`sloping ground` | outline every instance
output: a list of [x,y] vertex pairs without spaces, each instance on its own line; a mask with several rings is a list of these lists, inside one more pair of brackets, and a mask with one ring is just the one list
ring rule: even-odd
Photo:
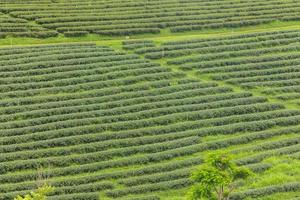
[[[106,46],[97,46],[93,44],[66,44],[59,45],[6,48],[0,49],[0,154],[0,199],[7,200],[19,194],[23,194],[36,187],[37,179],[45,179],[56,187],[50,198],[55,200],[82,199],[92,200],[101,198],[120,199],[165,199],[163,191],[184,190],[190,183],[188,178],[191,170],[202,162],[202,158],[209,152],[219,150],[235,153],[237,163],[249,167],[259,174],[273,166],[264,160],[274,156],[286,156],[297,159],[299,155],[300,109],[286,109],[282,104],[269,102],[266,97],[258,96],[246,91],[238,91],[234,88],[220,85],[214,81],[200,80],[195,76],[181,72],[177,69],[146,60],[135,54],[120,52]],[[299,185],[296,180],[287,179],[275,189],[261,189],[260,196],[281,192],[299,192]],[[153,43],[149,42],[131,43],[127,49],[153,48]],[[245,188],[231,198],[240,198],[250,188]],[[292,189],[287,189],[286,184],[292,184]]]
[[156,47],[152,46],[137,46],[131,45],[133,50],[137,53],[142,54],[147,58],[152,59],[162,59],[166,60],[166,64],[187,72],[188,73],[193,73],[202,79],[206,79],[217,82],[221,84],[236,86],[253,92],[257,92],[278,100],[282,100],[286,103],[297,106],[300,100],[299,96],[300,78],[299,74],[300,70],[299,64],[300,52],[300,31],[287,31],[267,32],[248,34],[243,34],[235,36],[223,37],[204,39],[184,40],[164,43],[160,46]]
[[293,0],[250,0],[244,0],[240,1],[234,0],[216,0],[202,1],[194,0],[190,1],[168,0],[163,1],[157,0],[130,0],[116,1],[108,0],[86,1],[71,0],[73,1],[55,0],[49,0],[37,1],[27,0],[23,1],[15,0],[10,1],[4,0],[0,0],[0,11],[7,13],[11,16],[36,22],[46,28],[56,30],[69,36],[81,36],[90,33],[105,35],[131,35],[145,33],[158,33],[163,29],[170,28],[171,32],[178,32],[211,28],[238,27],[268,23],[273,22],[277,20],[288,21],[298,20],[300,12],[300,2]]
[[[128,40],[123,42],[123,49],[131,52],[135,52],[145,57],[161,64],[166,67],[171,68],[175,71],[185,73],[189,77],[198,79],[202,81],[214,82],[220,85],[232,88],[235,91],[249,91],[259,96],[263,96],[267,98],[272,102],[280,102],[290,108],[299,109],[299,97],[297,88],[299,85],[297,74],[299,67],[297,63],[297,57],[299,53],[298,40],[299,42],[299,31],[289,30],[291,31],[264,32],[223,37],[218,37],[203,39],[181,40],[169,41],[158,45],[150,40]],[[286,160],[285,157],[277,158],[279,163],[270,162],[264,159],[272,155],[281,155],[276,148],[285,146],[287,151],[291,150],[288,146],[299,139],[294,140],[295,135],[290,138],[281,138],[275,142],[272,138],[271,141],[231,151],[230,152],[235,154],[237,159],[247,157],[249,158],[237,163],[242,164],[259,160],[272,165],[271,169],[267,170],[261,174],[250,183],[245,184],[238,193],[234,194],[230,199],[259,199],[264,200],[287,199],[296,199],[300,197],[299,186],[300,181],[299,162],[299,152],[292,153],[288,153],[295,161]],[[215,140],[219,140],[222,136],[209,136],[205,140],[211,142]],[[185,199],[177,197],[185,193],[174,194],[174,199]],[[163,194],[164,199],[168,199],[168,194]],[[264,153],[255,153],[264,150]],[[249,157],[250,153],[254,155]]]
[[28,21],[28,20],[12,17],[10,15],[6,14],[0,12],[0,38],[5,38],[6,36],[19,37],[26,37],[43,38],[54,37],[58,35],[59,34],[55,31],[46,29],[41,26]]

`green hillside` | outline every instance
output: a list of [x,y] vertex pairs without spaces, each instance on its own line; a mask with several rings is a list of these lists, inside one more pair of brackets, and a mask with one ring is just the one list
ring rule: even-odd
[[267,1],[263,0],[216,0],[208,1],[188,0],[190,1],[166,0],[162,1],[156,0],[140,0],[136,1],[128,0],[117,1],[111,0],[82,1],[74,0],[69,1],[61,0],[27,0],[23,1],[15,0],[2,0],[0,10],[3,14],[7,14],[11,17],[11,21],[16,20],[15,26],[5,20],[1,24],[1,29],[5,35],[16,35],[42,37],[53,36],[53,31],[48,35],[42,35],[37,32],[25,27],[20,28],[17,22],[19,17],[25,20],[32,21],[45,29],[54,30],[58,33],[62,33],[68,36],[80,36],[92,33],[102,35],[129,35],[145,33],[158,33],[165,28],[170,28],[171,32],[179,32],[193,30],[200,30],[208,28],[238,27],[243,26],[256,25],[271,22],[275,20],[291,21],[298,20],[300,12],[300,3],[294,0],[271,0]]
[[255,174],[248,179],[237,183],[238,189],[230,196],[230,200],[300,200],[300,20],[300,3],[296,0],[215,0],[211,1],[199,0],[98,0],[94,1],[34,0],[0,0],[0,84],[0,200],[12,200],[18,195],[28,194],[43,181],[54,187],[54,191],[49,194],[48,200],[186,200],[185,195],[192,183],[189,175],[202,164],[207,155],[213,152],[231,154],[236,165],[250,168]]

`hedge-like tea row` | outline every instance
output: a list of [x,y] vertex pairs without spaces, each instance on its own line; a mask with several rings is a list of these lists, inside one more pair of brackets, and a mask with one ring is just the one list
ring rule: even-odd
[[58,34],[58,32],[54,30],[49,30],[38,25],[34,25],[28,21],[24,19],[16,18],[9,15],[6,15],[0,11],[0,29],[1,35],[0,33],[0,38],[6,38],[7,36],[20,37],[24,37],[43,38],[56,37]]
[[[231,28],[268,23],[276,20],[291,21],[298,20],[298,15],[300,11],[298,2],[291,0],[284,1],[278,0],[261,1],[257,0],[245,1],[241,1],[237,2],[233,0],[227,1],[220,1],[216,0],[210,1],[179,1],[167,0],[162,2],[158,1],[151,2],[144,0],[137,2],[133,2],[128,0],[120,2],[105,2],[98,0],[92,3],[84,1],[83,2],[75,1],[70,2],[48,1],[41,3],[33,1],[25,5],[21,2],[15,2],[7,1],[3,2],[0,11],[10,15],[9,19],[5,19],[5,23],[1,23],[0,29],[6,29],[12,27],[16,27],[14,32],[18,33],[17,30],[24,28],[17,25],[23,23],[27,20],[34,21],[39,24],[38,28],[44,31],[48,29],[62,33],[68,37],[83,36],[89,33],[105,35],[129,35],[149,33],[157,34],[163,29],[168,28],[173,32],[177,32],[206,29],[209,28],[222,28],[227,27]],[[26,36],[29,30],[22,36]],[[8,26],[4,24],[10,24],[13,26]],[[32,37],[32,35],[27,36]]]
[[[144,57],[151,59],[158,59],[166,57],[177,57],[189,55],[199,53],[197,54],[201,54],[222,53],[230,51],[231,53],[234,49],[236,51],[240,51],[252,49],[256,49],[264,47],[274,47],[277,45],[287,45],[292,44],[298,40],[299,40],[299,36],[294,38],[288,38],[272,40],[271,38],[266,41],[259,41],[251,42],[251,41],[247,43],[247,39],[246,41],[235,43],[234,39],[231,44],[222,44],[208,47],[204,46],[204,48],[200,42],[200,44],[196,44],[189,46],[190,44],[186,47],[182,46],[183,49],[176,47],[176,50],[169,50],[162,48],[158,51],[148,53],[148,48],[135,50],[140,54],[146,52]],[[187,63],[180,68],[185,69],[201,68],[203,62],[194,62],[191,59],[192,63]],[[198,64],[200,65],[198,68]]]
[[[182,72],[174,72],[169,68],[142,58],[134,54],[114,51],[108,47],[80,43],[72,44],[10,48],[0,49],[0,92],[0,191],[3,199],[26,193],[36,187],[35,181],[42,173],[55,188],[49,199],[99,199],[99,192],[113,198],[125,198],[158,199],[160,195],[152,195],[153,192],[187,187],[190,183],[188,176],[194,167],[202,163],[202,157],[194,154],[237,146],[242,150],[244,145],[278,136],[294,133],[299,133],[300,111],[287,109],[281,104],[268,102],[268,98],[255,96],[249,92],[236,92],[229,87],[219,86],[216,82],[202,81],[189,78]],[[298,141],[296,137],[270,144],[261,149],[257,147],[255,150],[258,155],[265,150],[278,150],[280,154],[286,154],[288,149],[279,150],[279,147],[289,148],[290,153],[296,153]],[[253,159],[254,154],[236,163],[244,162],[257,173],[264,171],[270,166],[259,162],[274,154],[268,153]],[[153,48],[152,41],[128,40],[122,44],[130,46],[128,50]],[[229,135],[232,137],[204,142],[203,136]],[[260,41],[272,40],[270,36],[261,36]],[[286,35],[292,40],[296,33],[290,32]],[[243,44],[242,37],[234,42]],[[256,42],[252,35],[249,40]]]
[[[240,149],[239,151],[251,151],[251,152],[258,151],[263,151],[275,149],[282,148],[288,146],[295,145],[300,143],[300,138],[298,137],[291,137],[293,138],[283,139],[278,141],[266,142],[265,143],[256,145],[256,146],[245,148]],[[238,151],[234,151],[237,152],[239,152]]]
[[242,34],[235,36],[219,37],[215,38],[186,40],[163,43],[161,46],[140,48],[134,51],[139,54],[143,54],[146,58],[155,59],[167,58],[167,63],[171,65],[178,65],[181,70],[194,70],[198,76],[209,76],[212,80],[225,82],[240,86],[246,89],[262,88],[264,93],[281,97],[290,93],[297,93],[300,82],[299,73],[300,57],[299,53],[300,47],[298,43],[300,32],[296,30],[288,31],[264,32],[248,34]]
[[154,184],[148,184],[132,187],[124,189],[119,189],[106,192],[107,196],[114,198],[119,197],[121,197],[130,194],[138,194],[149,193],[157,191],[161,191],[173,189],[177,189],[185,187],[191,184],[191,183],[190,179],[184,178],[183,179],[179,179],[174,181],[165,181]]
[[128,41],[123,41],[122,44],[124,49],[127,50],[134,50],[146,47],[154,47],[155,45],[153,41],[149,40],[126,40]]
[[[78,193],[62,195],[58,196],[59,195],[53,196],[48,196],[47,198],[50,200],[99,200],[99,196],[100,196],[98,192],[92,192],[90,193]],[[0,197],[1,200],[7,200],[8,198],[10,199],[14,197],[14,194],[10,194],[12,195],[5,195]],[[23,193],[26,194],[26,192]]]
[[290,183],[278,185],[275,185],[261,188],[249,190],[244,192],[234,193],[230,198],[234,200],[246,199],[246,198],[250,197],[257,198],[263,196],[272,194],[276,193],[285,192],[296,192],[300,190],[300,183],[298,182],[294,182]]
[[274,150],[264,151],[266,152],[255,154],[257,155],[250,156],[246,158],[240,159],[238,162],[239,165],[243,165],[255,163],[259,162],[268,157],[276,155],[287,155],[298,152],[300,151],[300,145],[298,144],[294,145],[292,145],[287,147],[279,148]]
[[[97,175],[91,174],[86,175],[82,177],[72,177],[74,178],[56,180],[55,182],[51,184],[57,187],[72,186],[77,186],[83,184],[92,183],[108,179],[119,179],[133,177],[143,176],[149,174],[155,173],[168,172],[181,168],[189,167],[201,164],[202,162],[201,158],[195,157],[197,158],[192,158],[181,160],[175,160],[170,163],[161,163],[141,168],[124,171],[118,171],[107,173],[101,173]],[[17,183],[9,185],[3,185],[0,190],[3,192],[7,191],[26,190],[34,188],[37,184],[34,182],[24,184],[17,181],[22,179],[15,177],[15,180]],[[35,175],[37,174],[33,174],[33,180]]]
[[153,195],[149,196],[147,196],[139,197],[132,198],[129,200],[159,200],[161,199],[157,196]]
[[[42,166],[47,167],[45,166],[50,165],[53,167],[65,167],[73,165],[89,164],[90,163],[104,161],[109,160],[115,158],[129,156],[136,154],[154,153],[171,149],[174,149],[195,144],[198,143],[199,139],[198,137],[192,137],[190,138],[182,139],[178,140],[165,142],[154,144],[142,146],[116,149],[116,150],[101,151],[93,153],[87,153],[80,155],[68,156],[67,158],[65,155],[61,157],[46,157],[42,159],[37,159],[33,160],[29,159],[25,161],[13,161],[8,163],[4,162],[0,164],[1,168],[0,174],[4,174],[9,172],[30,169],[34,169],[38,166]],[[109,167],[111,163],[107,163]],[[126,165],[126,161],[124,164]]]
[[[263,42],[267,44],[273,40],[277,39],[282,42],[291,40],[299,37],[299,33],[296,31],[277,31],[273,32],[257,33],[233,36],[229,36],[217,38],[198,39],[184,40],[174,42],[170,42],[162,43],[162,46],[156,47],[145,47],[141,49],[136,50],[136,53],[140,54],[153,53],[162,53],[163,50],[166,53],[173,52],[181,50],[182,52],[186,51],[190,51],[194,49],[201,50],[205,53],[204,49],[211,50],[209,49],[216,50],[215,46],[225,47],[223,45],[231,45],[229,46],[244,44],[250,44],[252,43],[257,44],[257,42]],[[168,56],[165,53],[164,57]]]

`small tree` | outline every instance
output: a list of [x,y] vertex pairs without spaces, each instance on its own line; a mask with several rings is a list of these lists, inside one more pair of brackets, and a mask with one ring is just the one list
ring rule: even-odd
[[44,186],[39,187],[36,191],[32,192],[29,192],[31,193],[24,196],[25,197],[20,196],[16,196],[18,197],[14,198],[14,200],[46,200],[47,197],[46,196],[54,190],[54,188],[46,184],[42,185]]
[[237,186],[234,182],[238,180],[247,178],[251,173],[250,170],[244,167],[239,167],[234,164],[228,155],[222,154],[211,154],[203,165],[192,174],[191,178],[194,183],[190,191],[187,196],[189,200],[228,200],[231,193],[235,190]]

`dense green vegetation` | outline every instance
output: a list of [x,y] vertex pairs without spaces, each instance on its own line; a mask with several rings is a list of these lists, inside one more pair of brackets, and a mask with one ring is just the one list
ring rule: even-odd
[[253,174],[251,171],[245,167],[239,167],[231,160],[231,156],[226,154],[210,154],[205,160],[203,165],[202,165],[192,173],[191,178],[193,184],[190,190],[187,194],[187,199],[192,200],[204,200],[202,199],[211,200],[229,200],[232,193],[236,190],[238,186],[237,181],[243,181]]
[[[158,34],[163,29],[168,28],[173,32],[178,32],[211,28],[237,27],[261,24],[272,22],[277,20],[286,21],[291,21],[298,20],[300,11],[299,2],[292,0],[270,0],[266,1],[256,0],[244,0],[240,1],[234,0],[224,0],[202,1],[192,0],[188,1],[168,0],[163,1],[153,0],[142,0],[134,1],[130,0],[116,1],[109,0],[83,1],[74,0],[70,1],[60,0],[42,0],[40,1],[28,0],[21,1],[17,0],[2,0],[0,3],[0,11],[4,14],[9,14],[16,21],[21,19],[33,21],[41,27],[64,34],[67,36],[83,36],[89,33],[104,35],[130,35],[146,33]],[[55,36],[53,32],[41,35],[37,33],[33,33],[28,29],[17,26],[8,26],[5,22],[0,27],[3,31],[5,35],[15,34],[20,35],[26,35],[34,37],[46,37]]]
[[[191,170],[202,162],[203,153],[224,148],[242,152],[244,148],[249,152],[249,148],[255,153],[235,159],[237,164],[248,166],[258,171],[263,171],[269,167],[261,163],[264,159],[274,155],[289,155],[299,153],[299,131],[300,111],[296,109],[286,109],[282,104],[268,102],[268,98],[256,96],[248,92],[236,92],[231,88],[208,81],[200,81],[196,78],[188,78],[183,72],[175,72],[170,68],[164,67],[133,54],[116,51],[106,46],[99,46],[90,43],[38,46],[0,49],[0,75],[1,79],[0,120],[1,135],[0,142],[1,161],[0,165],[1,199],[9,199],[19,194],[25,194],[36,187],[35,181],[38,177],[41,169],[55,189],[50,195],[50,199],[99,199],[99,191],[104,196],[114,199],[186,187],[191,183],[188,178]],[[257,146],[258,141],[268,141],[280,137],[268,145]],[[205,136],[209,137],[227,135],[225,138],[204,140]],[[142,48],[153,48],[148,45],[138,46]],[[158,197],[149,196],[149,199]]]
[[299,103],[299,88],[300,84],[299,73],[299,61],[300,51],[299,40],[300,32],[292,30],[288,31],[266,32],[250,34],[244,34],[228,37],[222,37],[210,39],[198,39],[177,41],[164,43],[158,47],[142,47],[136,46],[135,53],[144,54],[146,58],[153,59],[168,59],[166,64],[178,66],[181,70],[194,72],[199,76],[205,76],[214,81],[223,82],[241,87],[247,90],[260,88],[262,93],[268,95],[272,95],[278,99],[295,101],[293,103]]
[[45,185],[40,186],[36,191],[31,191],[30,194],[23,195],[25,196],[23,197],[19,195],[15,198],[13,199],[16,200],[46,200],[47,198],[47,194],[53,191],[53,188],[52,187],[45,184]]
[[[270,102],[283,103],[290,109],[297,108],[300,101],[298,92],[299,82],[298,71],[299,67],[298,63],[299,49],[298,43],[299,39],[299,31],[295,30],[287,30],[289,31],[263,32],[236,35],[232,36],[169,41],[158,44],[150,41],[138,40],[123,41],[123,48],[144,56],[146,59],[157,60],[161,64],[167,66],[175,71],[179,71],[184,73],[191,77],[208,82],[216,83],[222,86],[233,88],[236,91],[248,91],[258,96],[263,96],[268,98]],[[268,182],[272,177],[265,177],[264,183],[260,186],[254,186],[255,189],[249,190],[252,184],[247,184],[243,192],[239,192],[231,196],[231,199],[248,199],[257,198],[274,200],[285,196],[293,198],[299,196],[299,170],[288,176],[294,176],[294,178],[286,178],[280,177],[285,181],[275,182]],[[291,158],[300,159],[297,147],[293,147],[297,139],[292,136],[282,140],[280,139],[274,142],[267,142],[257,146],[252,146],[232,151],[238,153],[237,158],[245,157],[236,162],[240,165],[247,165],[251,166],[254,163],[262,162],[270,156],[289,154]],[[262,164],[254,167],[256,171],[262,173],[270,168],[270,166]],[[218,141],[220,136],[213,137],[213,141],[208,140],[208,142]],[[256,154],[255,151],[263,151],[265,152]],[[249,152],[255,155],[249,157]],[[272,193],[283,193],[277,195]],[[291,166],[296,167],[293,163]],[[228,138],[228,134],[224,138]]]
[[53,37],[58,35],[59,34],[55,31],[48,30],[38,25],[33,24],[28,21],[24,19],[19,18],[15,18],[9,15],[0,12],[0,38],[4,38],[8,35],[10,35],[16,37],[33,37],[42,38]]
[[232,200],[299,200],[300,196],[300,45],[300,3],[296,0],[153,0],[98,0],[94,1],[62,0],[0,0],[0,73],[0,200],[26,199],[24,195],[39,193],[40,180],[54,188],[47,195],[47,200],[183,200],[195,181],[190,179],[191,173],[197,169],[202,169],[197,175],[203,175],[205,158],[212,153],[231,154],[234,167],[251,170],[254,174],[244,181],[236,181],[221,185],[224,189],[234,183],[234,191],[225,196]]

